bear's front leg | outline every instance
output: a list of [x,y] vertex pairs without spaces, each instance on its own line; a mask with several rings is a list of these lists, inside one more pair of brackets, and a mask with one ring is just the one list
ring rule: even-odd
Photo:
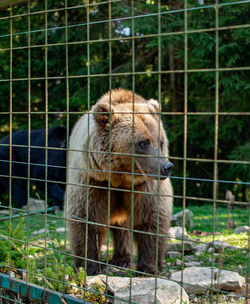
[[156,274],[161,272],[164,265],[164,257],[166,246],[166,237],[163,235],[166,235],[169,225],[169,220],[170,216],[166,212],[166,208],[161,207],[164,206],[160,200],[159,205],[155,195],[143,195],[138,198],[135,204],[134,213],[134,229],[141,232],[136,232],[134,236],[138,246],[138,263],[137,270],[151,274]]
[[[71,245],[73,255],[74,265],[77,271],[81,266],[86,270],[88,275],[94,275],[99,273],[100,271],[99,257],[98,253],[97,238],[96,230],[94,226],[89,223],[87,228],[85,224],[80,222],[81,221],[70,220],[69,227],[69,234]],[[87,253],[85,250],[87,242]],[[86,230],[87,229],[87,236],[86,234]]]
[[114,254],[113,258],[110,262],[111,265],[120,266],[120,267],[129,268],[130,263],[131,247],[131,232],[127,230],[124,230],[129,227],[128,222],[124,222],[123,224],[117,225],[120,229],[113,228],[112,230],[114,239]]
[[[137,270],[143,272],[151,274],[157,274],[161,272],[164,264],[163,262],[165,247],[165,240],[161,237],[155,235],[157,230],[155,226],[151,226],[147,224],[148,225],[139,226],[135,227],[135,231],[136,230],[142,231],[142,233],[135,233],[135,238],[138,245],[138,261]],[[145,234],[144,232],[148,232],[153,233],[153,235],[149,234]]]

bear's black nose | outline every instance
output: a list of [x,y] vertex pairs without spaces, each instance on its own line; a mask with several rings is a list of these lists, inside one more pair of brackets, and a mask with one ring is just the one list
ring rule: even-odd
[[169,162],[167,162],[167,163],[164,167],[164,175],[169,176],[171,175],[172,169],[174,167],[173,163]]

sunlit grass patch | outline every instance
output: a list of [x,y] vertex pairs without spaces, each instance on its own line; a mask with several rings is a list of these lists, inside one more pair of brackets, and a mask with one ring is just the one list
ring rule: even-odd
[[[193,221],[194,219],[194,228],[191,230],[199,230],[209,232],[217,232],[222,233],[227,230],[228,220],[228,209],[226,204],[216,204],[216,208],[214,209],[212,201],[211,204],[204,204],[188,206],[187,209],[189,209],[193,212],[194,216]],[[232,225],[239,226],[249,225],[248,210],[244,207],[232,207],[231,217]],[[174,213],[178,212],[183,210],[182,207],[174,207]]]

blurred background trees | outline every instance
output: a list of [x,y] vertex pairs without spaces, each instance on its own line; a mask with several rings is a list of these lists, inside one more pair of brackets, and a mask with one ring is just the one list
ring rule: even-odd
[[[47,34],[48,45],[46,58],[45,45],[45,13],[30,14],[30,54],[28,50],[28,4],[24,2],[13,7],[13,15],[21,15],[12,19],[13,42],[12,89],[13,131],[28,128],[28,96],[30,86],[31,128],[45,128],[46,104],[45,73],[47,61],[48,81],[48,118],[49,126],[66,125],[67,114],[66,65],[66,50],[65,43],[68,38],[69,106],[71,113],[69,119],[71,128],[78,117],[104,93],[109,89],[109,72],[113,73],[112,80],[112,87],[132,88],[132,71],[135,71],[135,91],[146,98],[156,98],[161,102],[165,127],[168,133],[170,144],[170,154],[175,164],[174,176],[183,177],[183,161],[184,145],[184,62],[188,61],[187,84],[187,107],[189,113],[187,117],[187,158],[187,177],[202,179],[213,179],[214,160],[215,137],[216,81],[215,63],[217,53],[219,60],[218,84],[219,88],[218,149],[218,160],[250,161],[249,116],[225,114],[233,112],[241,113],[249,112],[249,73],[250,59],[249,55],[250,32],[247,26],[250,11],[248,3],[226,5],[219,8],[219,33],[218,50],[215,43],[216,12],[213,1],[207,1],[201,6],[198,1],[188,1],[187,24],[188,29],[187,58],[185,58],[185,47],[184,36],[185,22],[183,1],[161,1],[160,7],[155,1],[134,1],[134,15],[137,16],[132,24],[132,9],[130,1],[112,1],[112,22],[109,23],[109,3],[98,4],[94,1],[90,1],[88,27],[86,6],[67,10],[68,36],[66,38],[65,21],[64,0],[49,0],[48,7],[47,20],[48,27]],[[9,9],[0,9],[0,109],[1,115],[0,138],[9,133],[10,87],[10,20],[2,18],[10,14]],[[218,163],[218,179],[222,180],[244,182],[249,181],[249,164]],[[187,180],[187,196],[213,198],[213,182],[193,181]],[[249,185],[220,183],[218,198],[224,199],[226,189],[231,189],[239,201],[249,200]],[[31,12],[44,11],[45,1],[31,1]],[[183,183],[182,179],[173,179],[175,194],[182,195]],[[77,0],[68,0],[68,6],[81,5],[88,2]],[[27,81],[30,55],[31,80]],[[109,25],[111,29],[112,40],[109,44]],[[90,40],[88,54],[87,38]],[[134,58],[135,66],[131,66]],[[88,81],[88,66],[90,77]],[[230,1],[223,1],[224,5]],[[158,12],[162,13],[159,19]],[[88,97],[88,86],[90,93]]]

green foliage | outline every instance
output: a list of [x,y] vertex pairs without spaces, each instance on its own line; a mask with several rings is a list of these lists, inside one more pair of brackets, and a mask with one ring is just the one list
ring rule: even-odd
[[[132,88],[132,61],[134,49],[135,71],[144,73],[135,75],[135,91],[147,98],[157,98],[162,101],[162,111],[173,112],[184,112],[184,72],[168,73],[168,71],[183,71],[186,59],[188,63],[188,68],[196,71],[187,73],[187,87],[188,111],[210,113],[203,115],[189,115],[187,126],[187,153],[190,158],[214,159],[215,141],[215,115],[216,89],[218,89],[219,112],[249,112],[249,76],[247,70],[230,70],[230,68],[249,67],[250,61],[248,54],[250,39],[250,33],[247,27],[229,28],[218,31],[218,49],[216,43],[215,18],[215,7],[188,10],[188,30],[196,31],[188,34],[188,55],[185,59],[184,36],[184,6],[183,1],[161,1],[161,9],[160,28],[158,23],[158,6],[154,1],[136,2],[134,6],[134,14],[144,16],[134,19],[134,32],[132,32],[131,3],[127,0],[122,5],[118,2],[112,2],[112,21],[111,34],[115,40],[111,41],[111,55],[109,51],[108,4],[90,6],[89,11],[90,24],[89,29],[91,43],[87,47],[87,9],[83,8],[68,10],[68,56],[69,88],[69,111],[82,113],[109,89],[109,73],[112,72],[112,87]],[[66,73],[66,47],[62,44],[66,41],[65,30],[65,11],[56,11],[48,14],[48,41],[50,45],[47,49],[48,76],[53,78],[48,80],[48,116],[49,126],[66,125],[67,114]],[[45,74],[45,18],[44,14],[30,15],[31,21],[31,36],[30,63],[32,80],[30,84],[31,128],[45,128],[45,103],[46,99]],[[240,147],[249,147],[249,117],[244,115],[219,115],[218,127],[218,160],[240,160]],[[28,80],[19,80],[28,78],[28,49],[13,50],[13,78],[20,81],[13,81],[13,111],[28,111]],[[163,115],[164,124],[168,132],[171,156],[183,157],[184,133],[184,115]],[[249,6],[245,4],[223,6],[219,8],[219,27],[227,27],[248,24]],[[245,165],[219,165],[218,171],[219,179],[245,182],[249,180],[249,171]],[[28,16],[13,18],[13,47],[28,46]],[[205,162],[187,162],[187,177],[213,180],[213,165]],[[188,196],[212,198],[213,185],[208,183],[190,182],[186,192]],[[249,193],[246,186],[233,186],[229,184],[220,184],[218,188],[218,198],[223,200],[227,189],[233,190],[238,200],[247,201]],[[0,63],[0,79],[10,79],[10,52],[1,50]],[[0,112],[9,112],[10,82],[1,82]],[[27,115],[13,115],[13,131],[28,127]],[[9,130],[9,115],[2,115],[0,130],[3,137]],[[0,21],[0,36],[10,33],[9,20],[4,19]],[[182,195],[183,181],[175,178],[173,182],[176,195]],[[31,1],[31,12],[44,10],[43,1]],[[174,175],[183,177],[183,165],[181,161],[175,161]],[[27,12],[27,3],[14,7],[13,14],[22,14]],[[48,2],[48,9],[64,6],[64,1],[54,0]],[[9,48],[9,37],[2,36],[0,40],[0,49]],[[219,72],[217,86],[215,67],[217,53],[219,67],[229,69]],[[79,116],[71,114],[69,118],[71,128]],[[189,8],[198,6],[197,0],[188,1]],[[69,5],[77,5],[79,1],[71,0]],[[8,16],[9,11],[2,11],[3,16]],[[160,40],[156,35],[160,30],[162,34]],[[158,69],[162,71],[160,79],[157,74]],[[161,91],[159,95],[159,78],[161,83]],[[132,35],[136,36],[134,42],[130,39]],[[92,77],[87,80],[88,72]]]
[[[26,234],[23,234],[23,232],[26,228],[23,219],[22,215],[20,213],[19,222],[14,226],[11,220],[9,221],[4,221],[4,229],[0,229],[0,245],[1,249],[0,258],[0,263],[3,264],[20,269],[25,269],[27,265],[26,264],[26,257],[32,253],[29,247],[27,246],[28,242],[33,242],[39,237],[31,238],[27,238]],[[34,261],[32,258],[29,262],[29,267],[32,269],[34,266]]]

